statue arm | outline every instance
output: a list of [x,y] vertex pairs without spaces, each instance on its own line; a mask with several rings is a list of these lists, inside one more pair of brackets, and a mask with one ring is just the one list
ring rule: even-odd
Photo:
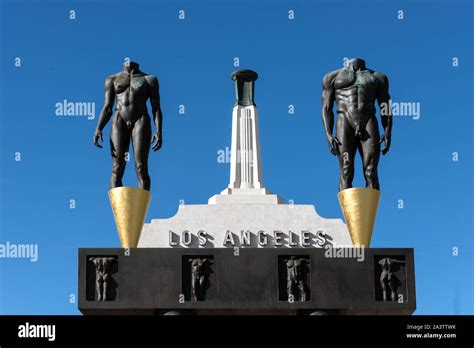
[[340,143],[338,139],[333,136],[334,120],[334,114],[333,110],[335,99],[335,93],[334,80],[338,72],[339,71],[335,71],[325,75],[323,79],[322,90],[322,95],[321,99],[322,103],[322,120],[327,139],[331,153],[335,155],[337,154],[337,150],[336,145]]
[[324,129],[327,134],[332,134],[334,125],[334,114],[333,110],[335,98],[335,91],[333,81],[334,77],[332,73],[328,73],[323,79],[322,92],[321,102],[322,100],[322,118]]
[[152,148],[155,152],[161,147],[162,141],[162,119],[163,119],[160,102],[159,84],[158,80],[154,75],[149,79],[150,89],[151,87],[150,96],[150,101],[152,108],[152,112],[155,125],[156,131],[153,135],[152,143],[155,142]]
[[389,86],[388,78],[382,74],[377,74],[380,82],[377,95],[377,99],[381,112],[381,122],[384,129],[384,134],[382,137],[380,142],[385,142],[384,146],[381,153],[386,154],[390,148],[391,142],[392,121],[393,119],[391,111],[390,103]]
[[114,102],[115,95],[113,87],[113,77],[108,77],[105,82],[105,97],[104,106],[101,112],[97,127],[98,130],[101,131],[105,128],[106,125],[109,121],[113,113],[112,110]]
[[113,77],[108,77],[105,82],[105,97],[104,106],[101,112],[97,126],[94,136],[94,144],[100,148],[103,146],[99,143],[99,139],[103,141],[102,131],[105,127],[109,121],[113,113],[112,110],[114,102],[115,94],[113,86]]

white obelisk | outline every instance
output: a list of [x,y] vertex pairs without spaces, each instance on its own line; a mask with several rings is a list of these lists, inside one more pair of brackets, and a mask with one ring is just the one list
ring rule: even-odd
[[232,74],[232,79],[235,81],[237,100],[234,106],[232,116],[232,130],[230,176],[230,181],[228,187],[219,194],[214,196],[209,199],[209,204],[280,204],[284,203],[282,198],[273,194],[264,187],[261,164],[257,109],[253,99],[254,93],[254,83],[258,76],[256,72],[249,70],[240,70]]

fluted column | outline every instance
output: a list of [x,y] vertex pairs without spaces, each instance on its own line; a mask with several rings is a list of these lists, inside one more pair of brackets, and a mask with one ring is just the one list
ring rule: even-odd
[[258,78],[258,74],[251,70],[240,70],[232,74],[232,78],[235,82],[236,101],[233,108],[232,119],[231,159],[230,168],[230,181],[227,189],[221,192],[221,194],[213,196],[209,201],[210,204],[231,203],[229,204],[242,203],[253,203],[276,204],[283,202],[281,198],[273,194],[264,187],[261,164],[260,145],[258,122],[258,115],[254,97],[255,82]]
[[258,115],[253,97],[254,93],[254,81],[259,77],[255,72],[248,70],[242,70],[233,74],[232,77],[236,85],[236,102],[233,111],[232,143],[231,156],[230,179],[229,188],[241,188],[246,189],[263,187],[261,173],[258,125]]

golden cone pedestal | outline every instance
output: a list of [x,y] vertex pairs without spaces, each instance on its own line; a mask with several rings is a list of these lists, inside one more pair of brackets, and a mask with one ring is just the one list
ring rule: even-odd
[[139,239],[145,220],[151,197],[151,193],[148,191],[143,189],[131,187],[119,187],[109,190],[109,197],[121,243],[122,248],[136,248],[138,244]]
[[356,247],[369,247],[371,239],[374,224],[376,216],[381,193],[378,190],[369,188],[350,188],[341,191],[337,194],[343,214],[346,221],[353,245]]

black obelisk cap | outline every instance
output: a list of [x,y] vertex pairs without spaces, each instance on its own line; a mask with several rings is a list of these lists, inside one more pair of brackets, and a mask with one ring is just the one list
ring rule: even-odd
[[235,105],[247,106],[256,105],[254,101],[254,83],[258,78],[258,74],[254,71],[245,69],[234,72],[231,77],[235,82],[236,96],[236,101]]

